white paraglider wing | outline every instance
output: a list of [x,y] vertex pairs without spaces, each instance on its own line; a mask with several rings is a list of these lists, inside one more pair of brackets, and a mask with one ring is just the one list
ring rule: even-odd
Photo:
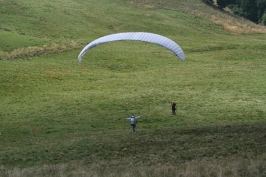
[[101,37],[93,41],[84,47],[82,51],[80,53],[78,57],[78,62],[80,63],[82,59],[82,58],[88,50],[99,45],[110,42],[117,41],[129,40],[146,42],[159,45],[160,46],[164,47],[169,50],[173,52],[180,60],[184,61],[185,59],[184,53],[180,46],[172,40],[166,37],[156,34],[144,32],[127,32],[125,33],[121,33],[113,34]]

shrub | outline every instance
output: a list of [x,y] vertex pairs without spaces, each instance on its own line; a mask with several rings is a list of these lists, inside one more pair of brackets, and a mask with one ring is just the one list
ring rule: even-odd
[[262,22],[261,23],[266,26],[266,10],[262,18]]
[[213,4],[215,2],[212,0],[202,0],[203,2],[209,4]]

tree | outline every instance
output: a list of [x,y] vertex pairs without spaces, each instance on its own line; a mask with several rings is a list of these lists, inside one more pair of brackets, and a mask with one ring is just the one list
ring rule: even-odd
[[262,19],[261,23],[266,26],[266,10],[263,16],[262,15]]
[[263,17],[266,12],[266,0],[257,0],[258,14],[258,18],[260,23],[263,19]]
[[258,9],[257,4],[255,0],[243,0],[242,3],[241,7],[242,13],[241,15],[250,20],[256,23],[258,23]]
[[215,2],[212,0],[204,0],[202,1],[208,4],[213,4]]
[[[223,8],[228,7],[236,14],[248,19],[256,23],[263,23],[263,25],[265,21],[266,5],[266,0],[217,0],[217,4],[219,8]],[[202,0],[206,2],[209,1],[213,1],[211,0]]]
[[226,1],[227,0],[217,0],[217,4],[219,8],[225,8],[227,4]]

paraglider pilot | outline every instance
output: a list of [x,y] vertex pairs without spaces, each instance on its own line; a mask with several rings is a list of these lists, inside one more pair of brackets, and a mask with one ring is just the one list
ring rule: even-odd
[[173,100],[171,104],[172,108],[172,114],[175,115],[176,115],[176,104]]
[[132,116],[129,118],[125,118],[129,120],[130,120],[130,124],[132,127],[134,133],[136,130],[137,118],[141,117],[139,116],[136,117],[133,113]]

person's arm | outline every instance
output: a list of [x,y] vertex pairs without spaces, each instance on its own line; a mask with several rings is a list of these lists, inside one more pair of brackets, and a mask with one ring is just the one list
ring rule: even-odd
[[136,119],[141,117],[139,116],[135,117]]

